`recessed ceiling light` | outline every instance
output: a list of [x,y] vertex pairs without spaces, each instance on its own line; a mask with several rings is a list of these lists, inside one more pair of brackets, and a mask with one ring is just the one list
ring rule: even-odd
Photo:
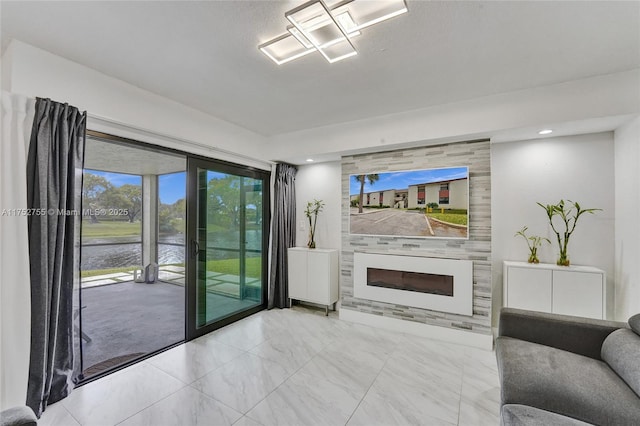
[[306,159],[306,162],[313,162],[314,160],[310,158]]
[[538,132],[541,135],[545,135],[550,134],[554,131],[550,129],[545,129],[543,130],[542,130]]

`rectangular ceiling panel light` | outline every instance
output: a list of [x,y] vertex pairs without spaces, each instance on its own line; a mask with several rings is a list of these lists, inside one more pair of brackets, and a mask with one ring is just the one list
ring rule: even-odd
[[283,64],[306,55],[317,50],[313,46],[307,47],[300,42],[294,37],[291,34],[287,33],[263,44],[258,46],[261,51],[278,65]]
[[313,0],[285,13],[285,16],[294,26],[325,58],[328,62],[333,63],[357,54],[357,53],[343,29],[339,26],[327,8],[321,0]]
[[339,3],[332,6],[331,11],[335,16],[345,13],[349,13],[351,18],[355,23],[355,27],[351,28],[348,32],[359,30],[391,18],[407,12],[408,11],[405,0],[378,0],[374,1],[362,0],[348,0]]
[[305,36],[295,27],[291,26],[287,26],[287,31],[292,35],[302,44],[307,48],[311,49],[315,47],[311,44]]

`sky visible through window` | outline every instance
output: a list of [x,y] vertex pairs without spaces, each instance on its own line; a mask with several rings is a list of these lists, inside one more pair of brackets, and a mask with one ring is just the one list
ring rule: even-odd
[[[369,180],[365,180],[364,193],[389,190],[393,189],[398,190],[407,189],[409,185],[424,184],[464,178],[468,177],[468,167],[456,167],[454,168],[428,169],[421,170],[378,173],[379,179],[375,182],[373,186],[369,184]],[[353,177],[357,175],[351,175],[350,180],[350,195],[359,195],[360,191],[360,183]]]
[[[160,202],[164,204],[172,204],[181,198],[185,198],[186,184],[186,172],[180,172],[159,176],[159,192]],[[128,174],[107,172],[92,170],[85,170],[84,172],[103,177],[116,187],[119,187],[126,184],[141,185],[141,176]]]

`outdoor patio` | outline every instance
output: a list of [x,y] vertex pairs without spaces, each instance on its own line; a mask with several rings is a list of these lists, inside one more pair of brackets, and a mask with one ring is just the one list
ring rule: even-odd
[[[171,265],[160,267],[158,281],[151,284],[134,282],[134,270],[123,272],[84,278],[82,282],[82,296],[83,368],[87,377],[152,352],[185,340],[185,272],[183,267]],[[207,312],[218,318],[257,304],[255,300],[239,298],[239,276],[210,272],[207,275]],[[246,284],[248,288],[260,291],[260,282],[256,278]]]

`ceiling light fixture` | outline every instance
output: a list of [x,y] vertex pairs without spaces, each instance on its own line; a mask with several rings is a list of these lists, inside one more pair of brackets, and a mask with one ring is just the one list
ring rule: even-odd
[[311,0],[285,13],[285,17],[292,25],[287,27],[287,33],[258,46],[261,51],[278,65],[283,64],[316,51],[320,53],[330,64],[356,55],[357,52],[350,39],[361,34],[360,30],[367,27],[407,12],[405,0],[379,0],[375,1],[359,0],[326,0]]
[[306,162],[314,162],[314,160],[310,158],[306,159]]
[[542,130],[538,132],[541,135],[545,135],[550,134],[554,131],[550,129],[545,129],[543,130]]

